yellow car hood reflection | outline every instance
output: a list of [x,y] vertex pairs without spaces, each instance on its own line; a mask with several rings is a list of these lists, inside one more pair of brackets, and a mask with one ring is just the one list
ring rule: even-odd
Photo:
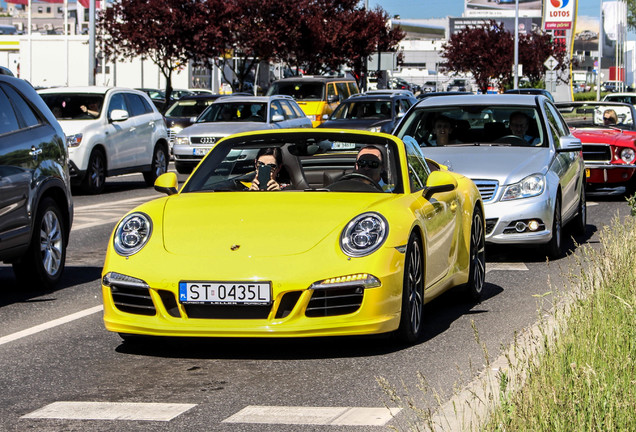
[[[164,246],[167,251],[177,255],[215,258],[226,257],[230,253],[250,257],[286,256],[303,253],[311,249],[332,233],[339,234],[350,219],[365,211],[376,209],[381,202],[393,200],[395,196],[374,193],[360,194],[329,192],[227,192],[212,192],[208,193],[192,193],[176,195],[167,200],[163,218],[163,234]],[[280,235],[284,235],[285,241],[280,241]],[[183,241],[189,238],[195,241]]]

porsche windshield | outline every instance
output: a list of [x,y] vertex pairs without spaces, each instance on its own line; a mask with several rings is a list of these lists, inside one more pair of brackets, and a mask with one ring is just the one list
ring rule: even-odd
[[486,144],[525,147],[526,146],[547,147],[548,143],[542,123],[540,114],[535,107],[527,106],[484,106],[468,105],[462,106],[420,108],[410,113],[396,133],[399,138],[403,139],[408,136],[413,137],[421,147],[432,146],[473,145]]
[[[282,138],[258,137],[229,138],[219,143],[197,168],[182,192],[217,191],[241,191],[258,190],[255,180],[260,180],[260,189],[291,191],[308,191],[373,192],[380,193],[402,191],[402,181],[398,170],[397,151],[394,142],[381,137],[365,136],[351,136],[334,133],[308,136],[282,134]],[[265,169],[268,174],[263,178],[258,173]],[[358,153],[361,160],[357,163]]]

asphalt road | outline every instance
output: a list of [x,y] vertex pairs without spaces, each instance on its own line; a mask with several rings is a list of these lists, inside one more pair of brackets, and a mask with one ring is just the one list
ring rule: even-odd
[[[105,193],[98,196],[75,195],[75,217],[65,274],[59,288],[50,292],[25,292],[19,288],[8,265],[0,266],[0,430],[7,431],[298,431],[354,431],[385,430],[392,425],[404,429],[413,413],[405,409],[391,417],[385,406],[393,406],[385,388],[412,399],[420,409],[436,408],[435,393],[445,399],[484,368],[486,354],[494,359],[516,334],[536,321],[541,308],[550,306],[553,292],[568,289],[567,274],[574,260],[569,256],[550,263],[535,249],[487,247],[488,272],[484,300],[478,304],[461,303],[456,292],[447,293],[425,307],[426,336],[417,344],[406,349],[387,336],[269,340],[168,340],[164,339],[141,345],[124,344],[118,335],[105,331],[101,317],[100,275],[108,237],[118,218],[140,202],[159,195],[151,188],[145,187],[140,174],[108,180]],[[598,232],[615,214],[628,215],[629,209],[623,198],[589,197],[587,236],[576,238],[576,243],[598,245]],[[420,376],[424,378],[427,387],[422,392]],[[574,243],[568,239],[567,246],[576,250]],[[485,349],[476,341],[475,330]]]

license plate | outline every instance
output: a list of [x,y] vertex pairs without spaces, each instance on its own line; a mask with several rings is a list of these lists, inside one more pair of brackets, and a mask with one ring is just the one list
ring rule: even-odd
[[208,148],[194,148],[193,151],[193,155],[196,156],[202,156],[206,155],[209,150]]
[[585,169],[586,178],[589,178],[591,174],[590,171],[590,169]]
[[179,299],[181,303],[196,304],[213,304],[218,305],[222,304],[235,305],[241,304],[248,305],[266,305],[271,304],[271,283],[267,282],[218,282],[196,281],[183,281],[179,283]]

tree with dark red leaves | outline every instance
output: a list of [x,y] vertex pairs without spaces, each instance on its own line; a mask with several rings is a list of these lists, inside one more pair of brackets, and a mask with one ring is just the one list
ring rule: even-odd
[[[503,24],[499,24],[494,21],[490,21],[479,27],[466,28],[452,35],[450,39],[443,46],[442,57],[446,60],[441,69],[446,72],[472,73],[479,89],[485,94],[489,86],[493,83],[501,88],[514,82],[512,74],[514,61],[514,34],[504,28]],[[567,71],[569,64],[565,50],[560,46],[554,43],[550,35],[534,33],[519,36],[519,64],[523,65],[523,73],[535,85],[543,79],[546,70],[543,64],[552,54],[558,61],[557,71]]]

